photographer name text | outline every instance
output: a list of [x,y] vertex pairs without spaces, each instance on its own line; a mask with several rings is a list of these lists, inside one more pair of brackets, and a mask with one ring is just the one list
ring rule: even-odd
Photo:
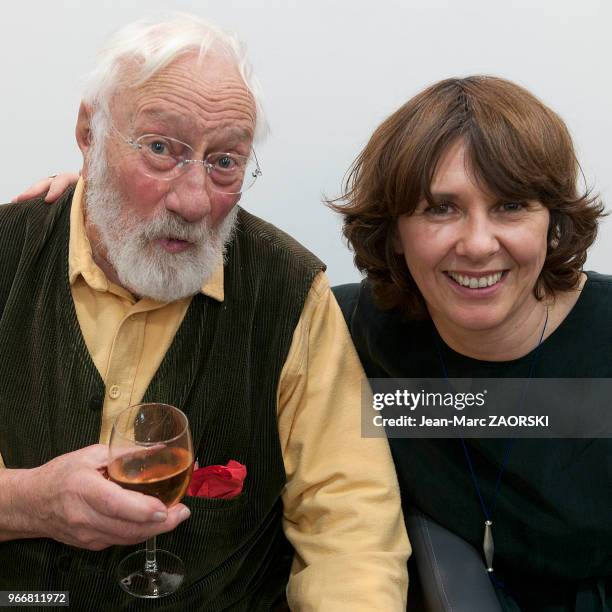
[[445,417],[434,418],[423,415],[419,418],[415,416],[404,415],[390,419],[378,414],[373,417],[373,424],[377,427],[485,427],[493,428],[500,427],[540,427],[545,428],[549,426],[549,417],[540,415],[513,415],[509,416],[499,415],[489,415],[485,417],[468,417],[464,414]]

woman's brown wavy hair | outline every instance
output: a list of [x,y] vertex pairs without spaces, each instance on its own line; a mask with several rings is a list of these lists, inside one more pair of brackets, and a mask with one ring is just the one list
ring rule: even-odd
[[550,210],[547,256],[533,293],[539,298],[576,287],[589,247],[596,237],[598,220],[603,214],[603,203],[587,189],[579,193],[578,178],[582,175],[568,129],[560,117],[525,89],[509,81],[488,75],[441,80],[412,98],[378,127],[346,175],[342,196],[329,202],[330,206],[344,216],[343,232],[354,252],[355,265],[369,278],[377,304],[383,308],[399,308],[412,318],[427,316],[424,300],[409,272],[403,256],[396,254],[394,246],[397,220],[400,215],[412,214],[422,199],[432,200],[429,190],[440,156],[458,138],[463,139],[472,171],[476,179],[497,197],[514,200],[538,200]]

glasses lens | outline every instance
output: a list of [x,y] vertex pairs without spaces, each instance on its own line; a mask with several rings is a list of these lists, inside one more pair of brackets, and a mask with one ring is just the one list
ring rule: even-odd
[[253,155],[248,157],[226,153],[212,153],[206,157],[208,173],[210,180],[212,190],[219,193],[234,194],[239,194],[251,187],[261,172]]
[[186,144],[174,139],[158,135],[143,135],[134,142],[139,146],[139,150],[144,166],[145,174],[154,178],[165,180],[173,178],[179,174],[181,166],[184,161],[192,158],[193,149]]

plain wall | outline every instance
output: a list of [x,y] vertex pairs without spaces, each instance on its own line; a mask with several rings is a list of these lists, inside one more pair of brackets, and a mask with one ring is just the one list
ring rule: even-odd
[[[210,1],[110,0],[27,0],[3,4],[0,46],[2,85],[0,128],[3,139],[0,156],[3,173],[0,201],[7,201],[38,178],[64,170],[78,169],[82,163],[73,134],[80,97],[81,77],[92,68],[96,50],[109,33],[128,22],[157,11],[179,10],[201,14],[242,35],[264,90],[265,110],[273,132],[257,152],[265,175],[243,199],[241,205],[292,234],[325,261],[333,284],[359,279],[350,254],[340,237],[340,220],[321,203],[323,195],[338,196],[343,175],[376,126],[397,107],[428,84],[445,77],[478,73],[496,74],[524,85],[561,114],[572,132],[587,180],[607,201],[612,195],[607,146],[612,136],[612,84],[610,28],[612,5],[608,0],[452,0],[402,1],[322,0]],[[612,222],[604,222],[586,268],[611,273]]]

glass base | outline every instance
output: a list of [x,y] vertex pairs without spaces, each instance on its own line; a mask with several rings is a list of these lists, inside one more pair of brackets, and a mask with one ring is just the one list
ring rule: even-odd
[[185,570],[183,562],[176,556],[164,550],[156,550],[156,563],[152,570],[146,569],[146,550],[143,549],[127,556],[120,563],[117,569],[117,578],[122,589],[135,597],[146,598],[159,598],[174,593],[181,585],[185,576]]

